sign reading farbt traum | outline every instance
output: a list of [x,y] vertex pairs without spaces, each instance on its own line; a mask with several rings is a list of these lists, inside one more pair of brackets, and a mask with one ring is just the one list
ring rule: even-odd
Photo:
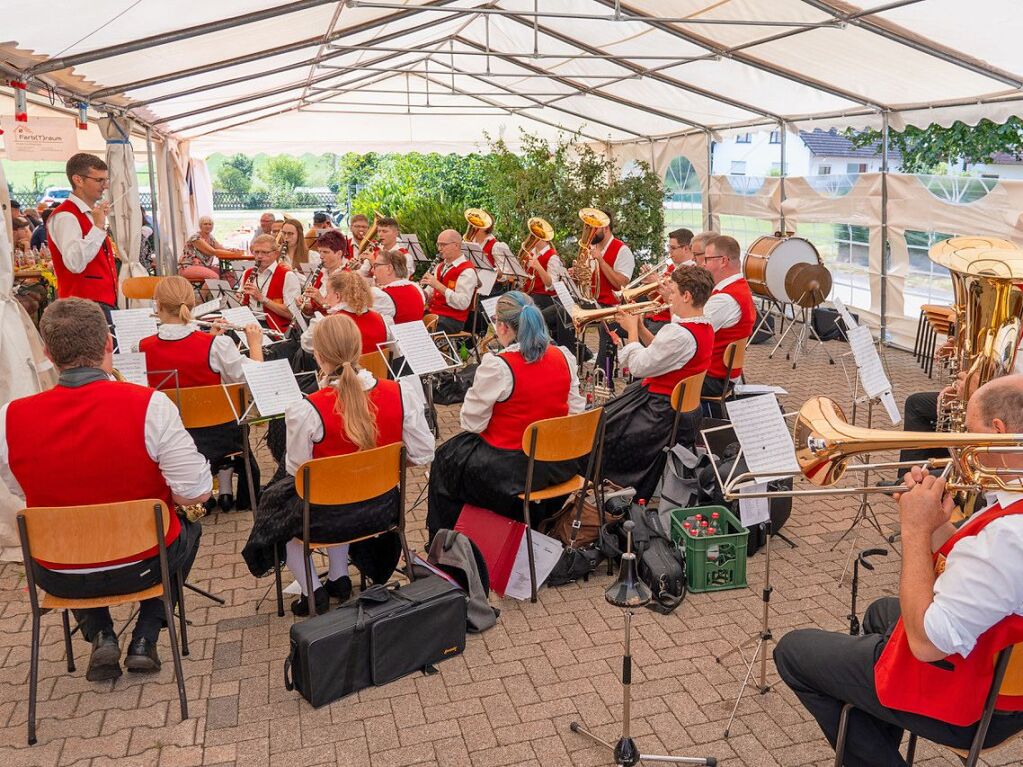
[[18,122],[11,116],[0,116],[0,128],[4,132],[0,139],[4,146],[6,159],[14,161],[24,160],[41,161],[49,160],[64,161],[77,152],[77,131],[73,117],[41,117],[31,116],[28,122]]

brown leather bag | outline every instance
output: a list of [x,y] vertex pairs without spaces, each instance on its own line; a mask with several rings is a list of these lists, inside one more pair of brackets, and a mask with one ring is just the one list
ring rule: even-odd
[[[588,492],[582,503],[582,509],[576,526],[577,500],[581,491],[574,492],[566,500],[561,510],[541,524],[541,532],[558,540],[567,546],[582,548],[589,546],[598,540],[601,522],[593,485],[587,485]],[[602,490],[605,495],[623,489],[609,481],[605,481]],[[605,522],[619,519],[621,515],[614,515],[605,507]]]

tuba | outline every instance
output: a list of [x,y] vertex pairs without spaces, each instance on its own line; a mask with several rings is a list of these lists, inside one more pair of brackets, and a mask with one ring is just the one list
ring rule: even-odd
[[477,238],[482,234],[485,235],[489,229],[493,226],[494,221],[492,216],[485,210],[477,208],[470,208],[464,211],[464,216],[468,225],[462,239],[467,242],[477,242]]
[[531,253],[537,244],[542,241],[550,242],[554,236],[554,231],[552,227],[545,219],[538,217],[531,217],[528,221],[529,236],[522,242],[518,251],[517,258],[523,268],[528,270]]
[[585,208],[580,210],[578,214],[584,225],[579,240],[579,249],[572,267],[572,276],[583,298],[591,301],[596,299],[598,280],[597,273],[598,267],[590,252],[591,243],[597,229],[609,226],[610,219],[606,213],[594,208]]
[[1023,293],[1019,287],[1023,282],[1023,250],[1013,243],[993,238],[961,237],[947,240],[932,247],[929,253],[931,260],[948,270],[953,284],[956,327],[948,369],[954,384],[961,373],[966,375],[960,394],[945,395],[939,403],[939,431],[962,432],[965,428],[966,399],[969,393],[985,383],[1012,371],[1023,328]]
[[357,245],[360,257],[364,257],[365,249],[373,240],[379,221],[382,217],[378,211],[374,211],[373,221],[364,236]]

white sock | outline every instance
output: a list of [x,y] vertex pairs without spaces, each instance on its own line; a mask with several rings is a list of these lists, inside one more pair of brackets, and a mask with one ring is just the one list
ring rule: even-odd
[[[286,564],[295,579],[300,585],[303,595],[309,594],[306,582],[306,573],[303,561],[303,542],[296,538],[288,542],[285,547],[286,553]],[[321,586],[314,562],[313,565],[311,569],[313,582],[313,592]],[[347,560],[347,547],[345,554]]]
[[349,561],[349,545],[332,547],[327,550],[328,554],[329,566],[328,576],[329,580],[334,581],[340,578],[348,575]]
[[232,468],[218,470],[218,491],[220,495],[233,495],[233,478],[234,472]]

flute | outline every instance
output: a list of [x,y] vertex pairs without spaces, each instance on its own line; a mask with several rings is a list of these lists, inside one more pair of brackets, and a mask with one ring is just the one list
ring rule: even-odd
[[[229,330],[244,334],[245,332],[245,326],[240,325],[223,321],[218,322],[198,319],[194,319],[191,321],[200,326],[214,328],[220,328],[224,330]],[[260,326],[261,331],[268,336],[280,340],[284,338],[286,334],[280,331]]]

